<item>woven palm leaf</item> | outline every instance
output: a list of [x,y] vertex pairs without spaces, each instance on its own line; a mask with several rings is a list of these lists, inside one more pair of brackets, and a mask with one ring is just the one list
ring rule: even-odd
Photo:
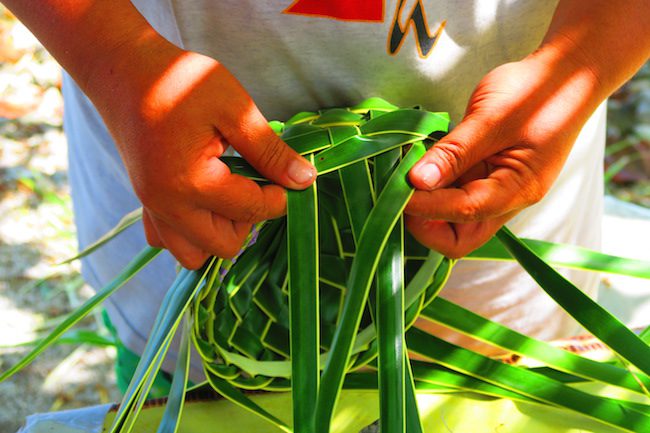
[[[418,395],[460,393],[509,400],[531,407],[547,407],[571,413],[565,419],[587,419],[591,424],[631,432],[650,432],[650,330],[636,335],[547,264],[650,278],[650,264],[614,257],[581,248],[519,239],[503,227],[494,239],[470,255],[470,259],[516,260],[560,306],[611,350],[610,358],[600,363],[528,337],[479,316],[437,296],[455,262],[420,246],[403,230],[402,211],[414,191],[407,181],[407,172],[448,127],[448,115],[414,108],[400,109],[376,97],[349,108],[299,114],[285,122],[270,123],[283,140],[315,165],[319,175],[316,183],[305,191],[288,191],[287,217],[258,224],[247,246],[234,262],[212,257],[199,271],[182,270],[165,296],[140,361],[111,426],[111,433],[137,431],[136,422],[177,329],[183,336],[169,399],[157,431],[176,433],[183,408],[189,369],[190,340],[200,353],[209,385],[225,398],[267,420],[274,430],[304,433],[330,433],[337,403],[357,391],[378,390],[381,431],[418,433],[423,431],[418,412]],[[21,361],[0,375],[0,382],[20,370],[152,260],[161,250],[146,247],[116,278],[47,336]],[[456,346],[411,326],[419,316],[535,362],[512,365]],[[292,417],[273,413],[251,391],[291,392]],[[223,158],[234,172],[262,183],[268,182],[240,157]],[[94,251],[139,218],[136,211],[81,255]],[[418,354],[428,361],[408,361],[407,350]],[[624,391],[605,395],[602,391],[611,388]]]
[[[303,372],[302,376],[294,374],[293,391],[304,401],[311,394],[311,408],[296,404],[295,423],[314,422],[320,366],[334,365],[322,373],[331,375],[332,383],[341,382],[346,373],[364,366],[378,356],[377,332],[402,336],[442,286],[450,271],[452,262],[436,253],[429,253],[413,241],[405,242],[401,213],[412,191],[406,182],[405,174],[438,135],[447,131],[449,119],[446,114],[413,109],[400,109],[375,98],[349,109],[331,109],[316,113],[300,113],[285,123],[274,122],[273,127],[290,146],[313,160],[319,173],[318,184],[304,192],[289,192],[289,217],[265,223],[260,229],[255,243],[248,247],[224,276],[202,291],[194,306],[194,340],[203,358],[209,381],[222,380],[237,388],[252,389],[290,390],[291,370]],[[392,381],[404,394],[404,347],[391,346],[395,375]],[[237,170],[256,179],[250,168],[238,161]],[[333,403],[339,387],[334,387],[329,397]],[[404,287],[409,287],[407,304],[403,298]],[[379,330],[375,325],[379,320],[388,327]],[[389,244],[386,256],[380,253]]]
[[[485,373],[458,366],[487,363],[485,358],[415,330],[407,333],[419,315],[488,340],[500,332],[461,308],[436,297],[448,276],[454,261],[424,249],[405,234],[401,214],[413,190],[405,179],[410,168],[448,127],[448,115],[415,109],[400,109],[376,98],[350,108],[298,114],[284,124],[275,121],[272,125],[284,141],[313,162],[319,173],[317,184],[305,191],[288,193],[288,218],[262,224],[256,242],[246,249],[231,268],[228,264],[223,278],[212,278],[194,302],[194,341],[201,354],[209,382],[218,391],[281,426],[279,420],[234,390],[239,389],[293,392],[293,430],[299,432],[328,432],[335,405],[348,374],[370,364],[377,373],[380,401],[380,426],[384,432],[421,431],[415,400],[416,390],[410,363],[406,359],[406,341],[413,350],[466,375],[485,378]],[[580,299],[563,297],[562,286],[573,286],[549,267],[539,281],[548,287],[552,296],[590,329],[595,318],[616,320],[575,290],[568,291]],[[497,237],[533,274],[543,264],[505,228]],[[533,388],[549,384],[545,377],[538,383],[517,390],[535,394],[537,401],[568,403],[583,396],[559,384],[551,385],[553,395],[542,397]],[[232,170],[264,182],[243,160],[232,159]],[[639,350],[647,352],[647,345],[627,330],[618,335]],[[604,417],[610,424],[625,407],[610,403]],[[635,353],[625,357],[648,373],[648,363]],[[628,372],[618,371],[619,377],[627,377],[627,387],[644,392]],[[647,415],[640,411],[630,425],[636,426],[649,422]],[[511,380],[524,380],[516,370],[501,372]],[[431,369],[432,365],[414,364],[418,376]],[[623,349],[624,343],[601,333],[611,345]],[[571,408],[588,413],[583,402]],[[514,332],[506,331],[512,341],[517,339]],[[436,385],[450,386],[443,380]]]

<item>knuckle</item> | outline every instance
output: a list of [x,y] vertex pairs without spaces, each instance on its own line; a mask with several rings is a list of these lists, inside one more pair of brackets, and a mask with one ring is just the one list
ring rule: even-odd
[[258,164],[260,165],[259,169],[268,172],[275,172],[284,169],[284,161],[288,156],[288,147],[276,134],[268,134],[264,141],[261,143]]
[[158,238],[148,231],[146,231],[145,234],[147,244],[152,247],[157,248],[161,248],[165,246],[162,243]]
[[447,141],[440,143],[434,147],[436,153],[436,157],[443,163],[445,168],[451,172],[448,175],[455,178],[462,174],[462,162],[465,158],[467,154],[466,146],[456,141]]
[[535,204],[542,200],[546,194],[547,188],[537,179],[531,176],[531,178],[523,178],[515,179],[516,181],[522,206],[527,207]]
[[545,195],[541,188],[533,188],[527,197],[526,205],[529,206],[533,205],[539,202],[543,199]]
[[450,245],[446,245],[440,252],[450,259],[460,259],[466,256],[471,252],[479,246],[475,245],[474,242],[467,243],[467,241],[462,241],[458,240]]
[[151,178],[137,182],[137,187],[135,188],[136,194],[143,206],[151,210],[155,213],[164,213],[164,209],[168,207],[170,196],[177,196],[176,187],[165,182],[161,182],[157,179]]
[[214,189],[206,180],[196,176],[191,179],[184,185],[180,194],[179,195],[192,201],[196,200],[200,197],[213,196],[215,195]]
[[236,257],[239,251],[239,247],[231,247],[224,249],[223,253],[219,256],[222,258],[227,259],[232,259]]
[[457,219],[461,222],[471,222],[478,221],[482,219],[484,214],[482,207],[476,201],[472,200],[467,200],[458,206],[457,211]]
[[238,255],[242,248],[242,242],[239,243],[235,242],[230,242],[223,245],[218,246],[219,253],[215,255],[221,258],[226,259],[233,259]]
[[[203,248],[212,255],[225,259],[231,259],[235,257],[240,253],[243,244],[248,235],[248,231],[243,230],[239,233],[225,226],[223,226],[211,234],[205,241],[206,242]],[[235,227],[238,223],[230,222]],[[240,224],[244,226],[246,224]]]
[[266,209],[263,201],[252,201],[243,206],[241,210],[241,222],[252,223],[256,223],[261,221],[265,219]]
[[465,256],[467,253],[464,249],[457,246],[451,246],[453,247],[445,248],[445,251],[439,251],[443,254],[448,258],[453,259],[459,259]]
[[542,200],[546,194],[547,188],[539,182],[530,182],[529,185],[528,201],[528,205],[532,205]]
[[189,270],[195,270],[200,268],[205,262],[207,258],[206,254],[183,254],[175,257],[181,264],[185,268]]

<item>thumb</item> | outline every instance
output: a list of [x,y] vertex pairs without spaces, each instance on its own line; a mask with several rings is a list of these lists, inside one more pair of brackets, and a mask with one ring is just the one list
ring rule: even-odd
[[239,121],[237,130],[230,130],[225,138],[242,156],[248,162],[261,174],[268,179],[278,184],[291,189],[304,189],[313,183],[316,178],[317,172],[313,165],[290,147],[272,130],[267,121],[252,102]]
[[466,118],[450,133],[434,145],[409,172],[409,179],[416,188],[422,190],[432,190],[448,186],[481,161],[494,154],[494,142],[490,128],[486,128],[485,124],[477,119]]

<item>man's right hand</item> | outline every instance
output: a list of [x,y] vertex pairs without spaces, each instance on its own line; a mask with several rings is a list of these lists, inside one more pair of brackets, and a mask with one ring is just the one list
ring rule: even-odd
[[[166,248],[187,268],[199,268],[210,255],[229,258],[237,254],[254,223],[281,216],[285,211],[286,201],[284,187],[303,190],[315,180],[316,172],[312,165],[285,144],[271,129],[249,95],[225,67],[215,60],[197,53],[181,50],[161,38],[138,47],[139,56],[123,56],[109,67],[94,74],[87,82],[96,103],[117,143],[135,191],[144,206],[143,218],[147,239],[151,245]],[[219,158],[230,145],[264,176],[277,184],[264,186],[232,173]]]
[[[98,109],[116,142],[136,193],[144,205],[144,224],[148,241],[151,245],[168,248],[185,268],[199,268],[210,255],[229,258],[239,251],[253,223],[280,216],[285,212],[285,188],[304,189],[316,179],[316,169],[277,137],[239,82],[217,60],[195,53],[182,50],[164,39],[146,22],[129,0],[99,2],[92,0],[3,0],[4,4],[28,27],[75,80]],[[219,158],[230,145],[263,175],[276,184],[261,187],[246,178],[232,174]]]

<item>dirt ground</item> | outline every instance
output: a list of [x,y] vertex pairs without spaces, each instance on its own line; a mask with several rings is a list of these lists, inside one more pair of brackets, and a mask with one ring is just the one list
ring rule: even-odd
[[[6,347],[38,338],[93,293],[80,278],[78,264],[56,266],[59,262],[77,253],[74,226],[68,189],[66,144],[62,128],[62,101],[60,91],[60,74],[57,65],[27,31],[0,6],[0,372],[16,362],[26,350]],[[48,351],[22,372],[0,385],[0,432],[12,433],[18,429],[26,416],[32,413],[67,409],[115,401],[119,399],[112,367],[114,354],[112,349],[85,344],[81,346],[59,346]],[[631,201],[650,206],[650,78],[644,78],[623,90],[610,104],[613,125],[609,132],[610,143],[620,143],[633,137],[631,144],[624,143],[609,154],[606,164],[610,172],[609,191]],[[105,333],[98,316],[83,321],[82,328],[101,334]],[[615,165],[622,158],[627,158],[629,163]]]

